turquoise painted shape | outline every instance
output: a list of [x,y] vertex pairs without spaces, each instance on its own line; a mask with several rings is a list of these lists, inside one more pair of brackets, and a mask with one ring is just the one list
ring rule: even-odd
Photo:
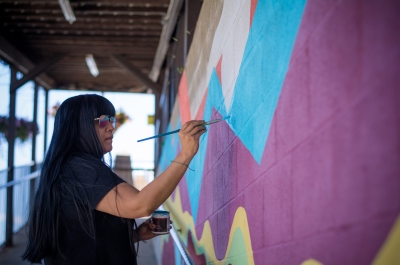
[[[187,186],[192,213],[194,221],[196,222],[198,209],[199,204],[198,203],[200,195],[203,175],[204,171],[204,163],[207,150],[208,138],[208,133],[206,133],[202,136],[200,148],[198,152],[192,161],[190,165],[195,171],[188,170],[186,173],[187,178],[186,179]],[[221,86],[215,69],[213,69],[211,76],[205,105],[204,112],[203,120],[207,121],[211,120],[212,110],[213,106],[223,117],[227,116],[226,113]]]
[[251,153],[256,161],[260,164],[268,136],[272,120],[277,104],[284,80],[288,69],[295,40],[300,24],[306,1],[304,0],[294,1],[285,0],[287,1],[258,1],[252,24],[250,31],[238,77],[235,86],[229,115],[231,115],[230,124],[232,129]]
[[[234,89],[230,112],[226,111],[221,85],[214,68],[211,74],[204,112],[204,120],[210,120],[213,106],[220,113],[222,117],[231,116],[227,121],[230,127],[248,149],[259,164],[263,154],[274,114],[282,87],[290,62],[290,58],[305,6],[306,0],[292,1],[258,1],[239,73]],[[203,174],[202,164],[204,165],[207,142],[205,142],[195,160],[196,172],[188,173],[187,181],[189,196],[193,217],[196,224],[198,206],[201,188],[201,178]],[[197,172],[198,168],[202,171]]]
[[[253,156],[256,162],[260,164],[267,140],[272,120],[278,101],[286,74],[288,69],[293,48],[305,6],[307,0],[281,0],[259,0],[256,8],[245,49],[241,65],[234,89],[229,112],[226,111],[221,85],[214,68],[211,74],[204,112],[204,120],[210,120],[213,106],[220,113],[222,117],[231,116],[227,121],[229,125]],[[192,213],[194,221],[196,224],[199,199],[200,195],[208,135],[205,133],[198,153],[190,165],[195,171],[188,171],[186,179]],[[163,170],[177,154],[164,145],[161,164]],[[166,142],[175,137],[174,142],[179,144],[179,138],[175,135],[166,136]],[[172,130],[177,128],[168,128]]]
[[247,265],[248,263],[248,254],[253,254],[251,253],[247,253],[246,250],[245,240],[242,232],[240,229],[236,229],[233,236],[231,248],[230,249],[226,261],[225,259],[224,265],[235,264]]
[[180,259],[181,255],[181,254],[179,250],[176,245],[175,243],[174,245],[174,251],[175,261],[175,265],[182,265],[181,258]]

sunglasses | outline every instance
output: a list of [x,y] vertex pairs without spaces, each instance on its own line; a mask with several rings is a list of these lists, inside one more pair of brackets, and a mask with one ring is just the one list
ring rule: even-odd
[[100,129],[101,128],[105,128],[107,125],[109,121],[115,129],[116,127],[116,118],[112,116],[106,115],[102,115],[98,118],[93,119],[96,121],[97,119],[99,122]]

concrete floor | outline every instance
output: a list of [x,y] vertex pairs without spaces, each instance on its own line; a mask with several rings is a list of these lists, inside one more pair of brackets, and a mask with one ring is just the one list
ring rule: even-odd
[[24,231],[23,229],[13,236],[13,241],[14,245],[13,247],[3,248],[0,249],[0,264],[3,265],[18,265],[31,264],[31,263],[27,261],[23,261],[20,257],[24,251],[26,246],[26,243],[27,239],[25,229]]
[[[21,231],[14,235],[13,240],[14,246],[7,248],[0,248],[0,265],[23,265],[32,264],[26,261],[22,261],[20,257],[24,251],[27,243],[27,239],[25,230],[21,230]],[[156,265],[157,263],[153,247],[151,240],[150,240],[145,243],[140,241],[139,249],[138,258],[137,256],[138,265]],[[138,225],[144,220],[137,220]]]

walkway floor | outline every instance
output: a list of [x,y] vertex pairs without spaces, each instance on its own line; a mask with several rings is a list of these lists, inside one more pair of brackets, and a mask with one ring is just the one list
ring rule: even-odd
[[[7,248],[0,248],[0,265],[25,265],[32,264],[26,261],[22,261],[20,257],[25,249],[27,243],[27,239],[25,230],[21,230],[21,231],[14,235],[13,240],[14,246]],[[157,263],[156,258],[154,253],[153,244],[149,241],[146,243],[140,243],[138,256],[137,259],[139,265],[156,265]],[[143,221],[138,220],[138,225]]]
[[3,265],[21,265],[30,264],[32,263],[26,261],[22,261],[20,256],[21,256],[25,249],[27,241],[26,233],[25,230],[21,230],[21,231],[14,235],[13,240],[14,246],[12,247],[4,248],[0,249],[0,264]]

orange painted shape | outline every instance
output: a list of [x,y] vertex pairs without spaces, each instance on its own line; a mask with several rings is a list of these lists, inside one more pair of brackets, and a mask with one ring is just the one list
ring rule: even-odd
[[251,27],[254,15],[258,1],[259,0],[251,0],[250,16],[250,27]]
[[190,107],[190,103],[189,99],[187,82],[186,77],[186,72],[184,71],[181,78],[178,90],[178,97],[180,108],[181,121],[182,123],[183,124],[190,120],[191,120]]
[[204,110],[207,96],[208,88],[207,88],[204,95],[201,103],[196,115],[195,119],[198,120],[202,120],[204,115]]
[[221,85],[222,87],[222,76],[221,72],[222,60],[222,54],[216,66],[216,72]]

